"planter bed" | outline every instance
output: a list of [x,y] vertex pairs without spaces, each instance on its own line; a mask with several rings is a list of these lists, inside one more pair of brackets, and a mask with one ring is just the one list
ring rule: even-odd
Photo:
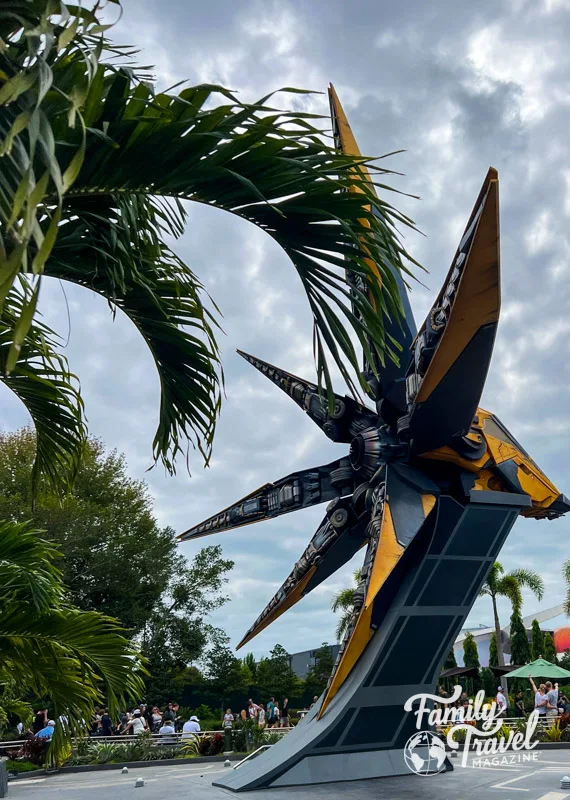
[[56,774],[75,773],[105,770],[121,769],[125,767],[130,768],[141,768],[166,765],[186,765],[217,762],[223,762],[228,759],[231,761],[238,761],[243,759],[246,754],[237,754],[233,753],[228,755],[204,756],[176,759],[160,759],[154,760],[86,765],[68,766],[64,766],[58,769],[52,770],[39,769],[32,771],[23,772],[16,775],[11,774],[9,780],[14,781],[23,778],[28,778],[42,776],[48,776]]

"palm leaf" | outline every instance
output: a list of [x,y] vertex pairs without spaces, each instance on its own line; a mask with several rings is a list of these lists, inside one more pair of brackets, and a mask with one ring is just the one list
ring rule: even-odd
[[72,483],[82,454],[86,435],[86,429],[83,417],[83,405],[76,380],[69,370],[66,359],[55,351],[54,346],[60,342],[53,331],[39,321],[31,325],[19,349],[19,355],[15,366],[9,375],[5,374],[5,365],[13,346],[13,335],[18,326],[18,321],[26,311],[25,288],[16,285],[8,294],[0,318],[0,366],[4,382],[21,400],[30,414],[36,430],[36,458],[32,473],[34,495],[42,475],[59,495],[68,490]]
[[544,581],[538,573],[531,569],[520,568],[510,572],[509,575],[517,580],[520,586],[530,589],[535,595],[539,601],[543,599],[545,588]]
[[170,207],[142,196],[119,197],[97,196],[73,203],[73,216],[60,235],[45,269],[48,275],[79,283],[105,296],[114,308],[119,308],[127,314],[144,338],[154,358],[160,378],[161,397],[159,421],[154,443],[154,458],[161,458],[170,471],[174,471],[174,459],[188,440],[193,440],[208,461],[220,401],[222,372],[213,328],[216,324],[202,301],[203,289],[196,277],[161,240],[162,235],[181,231],[184,217],[182,208]]

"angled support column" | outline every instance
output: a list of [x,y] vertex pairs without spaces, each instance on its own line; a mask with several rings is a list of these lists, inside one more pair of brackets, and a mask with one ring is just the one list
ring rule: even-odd
[[532,502],[524,495],[472,490],[466,506],[446,494],[439,498],[437,512],[429,517],[382,590],[374,612],[377,629],[355,668],[333,699],[321,719],[317,719],[318,705],[291,733],[265,753],[214,782],[218,786],[237,792],[263,788],[313,784],[410,774],[404,760],[404,746],[415,730],[415,717],[404,710],[405,700],[417,693],[434,691],[445,657],[462,627],[490,567],[495,560],[519,513]]

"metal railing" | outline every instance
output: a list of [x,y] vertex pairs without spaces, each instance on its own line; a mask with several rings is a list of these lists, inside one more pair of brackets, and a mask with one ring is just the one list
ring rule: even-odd
[[[215,730],[211,731],[187,732],[178,732],[165,734],[145,732],[137,735],[131,734],[116,734],[107,736],[98,734],[87,736],[81,739],[72,738],[72,744],[81,741],[86,741],[95,745],[108,743],[127,744],[142,736],[151,740],[154,746],[167,746],[171,747],[182,746],[186,743],[208,736],[219,734],[224,735],[224,730]],[[0,741],[0,758],[6,751],[19,749],[27,742],[30,737],[7,741]],[[292,727],[285,728],[265,728],[263,732],[271,735],[276,734],[282,737],[291,731]],[[241,728],[233,728],[232,733],[241,731]]]
[[266,744],[259,747],[251,753],[250,753],[244,758],[231,767],[234,769],[236,769],[244,763],[249,760],[257,756],[260,752],[270,748],[274,745],[271,744]]

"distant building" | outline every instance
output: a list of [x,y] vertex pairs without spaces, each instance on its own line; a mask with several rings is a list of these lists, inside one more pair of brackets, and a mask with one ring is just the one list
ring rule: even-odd
[[[489,666],[489,648],[491,635],[495,632],[495,627],[486,627],[481,625],[475,628],[465,628],[455,641],[454,648],[457,663],[463,666],[463,643],[466,633],[472,633],[476,642],[481,666]],[[545,628],[542,623],[553,620],[563,614],[564,608],[561,604],[554,607],[529,615],[522,620],[531,642],[531,623],[536,619],[539,623],[543,632],[552,632],[556,625]],[[501,629],[503,649],[506,663],[510,663],[510,625]]]
[[[316,649],[303,651],[290,655],[290,661],[291,667],[294,673],[301,679],[305,679],[309,670],[315,666],[316,655],[320,647]],[[329,645],[333,661],[335,661],[340,648],[340,644]]]

